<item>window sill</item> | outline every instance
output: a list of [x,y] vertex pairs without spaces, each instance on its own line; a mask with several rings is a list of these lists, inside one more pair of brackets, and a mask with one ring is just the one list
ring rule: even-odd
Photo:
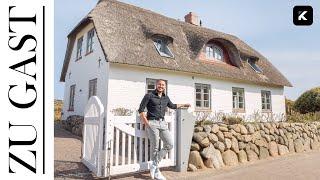
[[262,110],[262,113],[272,113],[272,110]]
[[232,112],[235,113],[246,113],[245,109],[233,109]]
[[210,109],[201,108],[197,108],[193,111],[196,112],[212,112],[212,110]]

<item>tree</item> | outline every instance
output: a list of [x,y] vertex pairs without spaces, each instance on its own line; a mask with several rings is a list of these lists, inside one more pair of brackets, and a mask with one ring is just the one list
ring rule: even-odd
[[307,113],[312,112],[320,111],[320,87],[316,87],[303,93],[295,102],[294,105],[294,109],[299,112],[303,114]]

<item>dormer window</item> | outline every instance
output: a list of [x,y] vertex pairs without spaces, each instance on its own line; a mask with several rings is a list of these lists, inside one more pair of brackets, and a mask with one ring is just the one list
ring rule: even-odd
[[169,57],[173,58],[174,56],[170,50],[168,46],[168,41],[164,39],[156,38],[158,39],[154,39],[154,44],[159,54],[164,57]]
[[260,67],[256,64],[256,60],[252,59],[253,58],[248,58],[247,61],[248,63],[254,71],[258,73],[262,73],[263,72]]
[[213,59],[221,61],[224,61],[224,57],[222,48],[221,48],[218,46],[214,44],[207,44],[206,47],[205,52],[206,50],[206,58],[209,59]]

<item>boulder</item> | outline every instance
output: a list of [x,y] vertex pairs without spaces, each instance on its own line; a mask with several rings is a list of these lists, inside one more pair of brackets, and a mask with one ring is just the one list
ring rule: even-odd
[[246,144],[244,142],[240,141],[238,142],[239,148],[240,150],[244,149],[246,146]]
[[220,152],[224,152],[225,148],[225,147],[224,143],[223,143],[219,141],[215,143],[214,146],[214,147],[220,151]]
[[225,147],[228,149],[230,149],[232,144],[231,140],[227,138],[225,138]]
[[203,131],[203,127],[202,126],[198,126],[194,128],[194,132],[202,132]]
[[202,141],[198,143],[200,146],[204,148],[204,147],[208,147],[210,144],[210,142],[208,138],[207,137],[202,140]]
[[212,129],[211,127],[211,132],[216,133],[219,131],[219,126],[217,124],[213,124]]
[[289,139],[288,142],[289,142],[288,147],[290,153],[294,153],[295,151],[293,139]]
[[223,132],[227,132],[228,130],[228,128],[223,126],[221,126],[220,125],[219,130]]
[[202,157],[207,159],[213,156],[215,148],[214,147],[211,143],[210,146],[207,147],[202,150],[200,154],[201,154]]
[[304,151],[304,147],[302,141],[300,139],[296,139],[295,141],[294,139],[294,144],[295,152],[299,153]]
[[317,141],[313,141],[311,144],[311,149],[314,150],[320,150],[320,142]]
[[220,131],[219,130],[216,134],[218,138],[219,141],[224,142],[224,134]]
[[269,151],[266,147],[262,147],[262,146],[258,149],[260,150],[259,153],[259,159],[264,159],[268,157],[269,157]]
[[197,143],[193,141],[192,141],[191,145],[191,149],[190,147],[191,151],[199,151],[200,149],[200,145]]
[[193,172],[197,171],[197,167],[194,165],[189,163],[188,166],[188,170]]
[[246,128],[247,128],[249,134],[253,134],[255,131],[255,129],[253,125],[251,124],[246,124]]
[[189,155],[189,162],[187,163],[192,164],[195,166],[199,169],[205,168],[205,166],[201,157],[200,153],[197,151],[191,151]]
[[289,153],[289,151],[287,147],[283,145],[278,144],[278,147],[279,155],[284,155]]
[[236,153],[231,150],[228,150],[224,152],[223,151],[222,156],[223,160],[225,164],[225,165],[229,166],[233,166],[238,165],[238,158],[236,154]]
[[248,150],[246,151],[247,155],[248,161],[250,161],[250,162],[258,160],[258,156],[257,155],[254,151],[250,150]]
[[238,159],[240,163],[244,163],[247,162],[247,155],[245,151],[244,150],[240,150],[237,155],[238,155]]
[[277,156],[278,156],[278,147],[276,142],[272,141],[269,143],[269,151],[270,155],[274,157]]
[[262,139],[259,139],[254,142],[257,146],[261,147],[259,146],[264,147],[268,147],[268,142],[267,144],[266,140]]
[[207,158],[209,159],[204,159],[204,161],[203,161],[205,166],[208,168],[213,168],[214,167],[213,162],[213,158]]
[[193,133],[193,138],[192,138],[195,142],[200,143],[203,139],[207,137],[207,133],[203,132],[197,132]]
[[212,159],[213,159],[213,164],[216,169],[218,169],[225,166],[223,161],[222,156],[220,151],[215,149],[214,152]]
[[231,150],[232,150],[237,153],[239,152],[239,147],[238,142],[236,138],[232,138],[231,141]]
[[239,127],[240,125],[240,133],[244,135],[248,134],[248,132],[245,126],[240,124]]
[[223,135],[224,133],[224,138],[227,138],[232,139],[233,137],[232,133],[230,132],[224,132]]
[[214,134],[213,133],[209,133],[208,136],[209,141],[213,144],[218,141],[218,137]]
[[205,125],[204,127],[204,131],[208,133],[212,132],[211,131],[211,126],[209,125]]
[[245,142],[250,142],[252,139],[251,135],[242,135],[244,143]]

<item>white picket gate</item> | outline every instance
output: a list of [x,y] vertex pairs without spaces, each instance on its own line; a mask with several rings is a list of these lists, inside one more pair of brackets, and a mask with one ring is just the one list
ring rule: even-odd
[[[83,141],[83,163],[93,172],[99,177],[107,177],[109,176],[146,170],[149,168],[150,156],[150,143],[145,130],[145,126],[141,122],[137,112],[134,113],[130,116],[115,116],[110,112],[105,114],[103,106],[97,97],[90,97],[85,114]],[[174,147],[159,164],[159,167],[174,166],[176,162],[175,153],[176,155],[176,130],[175,111],[164,117],[168,124],[168,126],[173,142]],[[160,140],[160,147],[163,147],[163,142]]]
[[98,176],[101,176],[101,169],[103,166],[101,163],[104,161],[102,147],[103,145],[103,137],[104,115],[104,108],[101,102],[98,97],[94,96],[89,99],[89,100],[85,109],[84,116],[83,136],[82,157],[82,162],[93,172]]
[[[131,172],[140,171],[148,169],[150,158],[150,143],[145,130],[145,126],[141,122],[139,117],[136,112],[131,116],[114,116],[110,114],[108,117],[107,126],[108,132],[106,138],[110,156],[106,159],[106,163],[110,168],[110,172],[106,171],[106,175],[110,174],[111,175],[126,173]],[[170,116],[165,116],[165,119],[168,123],[168,127],[172,137],[173,141],[174,147],[159,164],[160,167],[171,166],[175,165],[175,122],[174,120],[176,115],[172,112]],[[163,148],[163,143],[164,142],[160,141],[160,147]]]

